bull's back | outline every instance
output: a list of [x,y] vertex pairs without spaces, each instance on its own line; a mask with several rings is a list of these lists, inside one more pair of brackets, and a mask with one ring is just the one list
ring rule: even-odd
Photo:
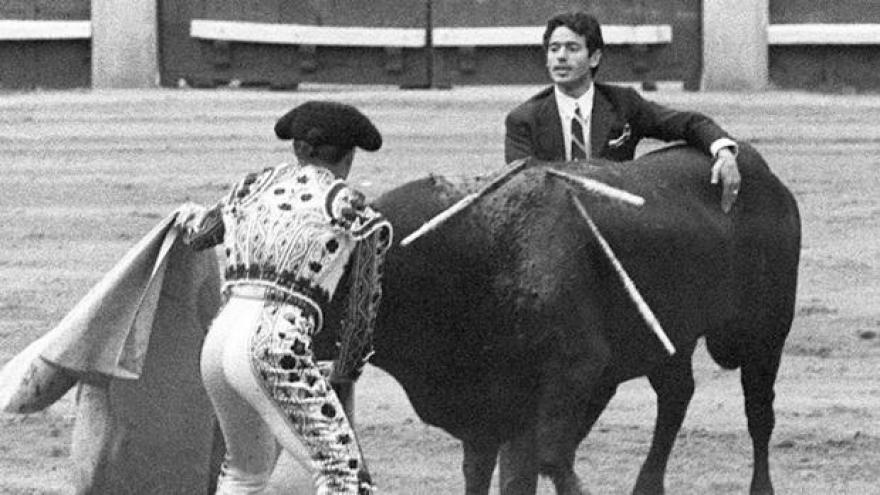
[[[570,187],[547,176],[545,167],[561,168],[643,196],[647,203],[640,209],[581,192],[577,193],[674,342],[692,342],[701,334],[730,322],[757,302],[746,293],[752,288],[790,290],[796,278],[800,234],[796,203],[756,151],[744,143],[738,159],[744,179],[742,193],[731,215],[720,211],[720,187],[709,183],[711,162],[708,156],[689,148],[677,147],[650,153],[634,161],[589,167],[573,164],[534,164],[453,220],[405,248],[395,244],[386,258],[383,301],[377,323],[374,363],[400,380],[420,417],[461,437],[475,431],[489,431],[524,420],[522,416],[501,418],[499,414],[528,410],[509,406],[529,400],[529,361],[523,360],[524,350],[548,340],[548,326],[583,302],[585,295],[601,295],[610,319],[620,326],[608,332],[617,349],[631,348],[635,337],[646,343],[653,341],[607,262],[595,258],[600,251],[567,196]],[[391,190],[374,204],[394,224],[396,243],[464,195],[442,180],[428,178]],[[631,354],[632,363],[663,357],[661,346],[645,345],[647,356]]]
[[[800,234],[797,206],[789,190],[776,178],[758,152],[743,143],[737,160],[743,177],[742,192],[732,212],[726,215],[720,208],[721,186],[710,184],[711,158],[688,147],[673,147],[653,152],[631,162],[586,166],[568,163],[542,164],[585,176],[644,197],[643,207],[634,207],[581,191],[576,193],[623,266],[678,347],[692,345],[699,336],[724,328],[731,322],[753,313],[758,305],[764,315],[768,304],[779,304],[787,312],[793,307],[793,289],[796,281]],[[659,343],[649,335],[616,273],[591,236],[582,236],[587,227],[565,196],[572,188],[540,180],[541,170],[531,170],[518,187],[539,187],[546,191],[545,203],[554,205],[534,222],[561,225],[581,237],[560,235],[542,239],[539,235],[529,241],[533,249],[520,258],[521,265],[543,259],[544,266],[531,266],[531,271],[559,283],[556,290],[545,291],[544,315],[561,314],[573,311],[571,281],[581,284],[579,300],[593,297],[604,312],[602,322],[613,349],[630,361],[621,367],[635,369],[635,363],[649,363],[664,356]],[[569,273],[580,267],[593,270],[586,279],[576,279]],[[573,260],[561,263],[558,253],[567,253]],[[787,294],[783,299],[764,297],[769,293]],[[634,353],[633,341],[647,343]],[[558,218],[557,208],[567,212]]]

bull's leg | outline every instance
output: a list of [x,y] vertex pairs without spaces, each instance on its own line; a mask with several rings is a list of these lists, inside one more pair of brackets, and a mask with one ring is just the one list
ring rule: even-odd
[[541,381],[537,411],[536,434],[536,450],[540,474],[551,477],[558,495],[580,495],[586,493],[573,469],[573,461],[576,450],[585,432],[583,414],[584,404],[589,404],[601,376],[609,361],[610,351],[600,333],[594,329],[574,328],[557,349],[556,354],[548,357],[541,369]]
[[[534,495],[537,491],[538,468],[535,450],[535,432],[533,427],[501,447],[499,459],[499,495]],[[578,445],[587,435],[616,392],[616,386],[602,387],[594,393],[582,417],[582,421],[578,428]],[[575,452],[572,452],[572,457],[570,461],[573,465]]]
[[501,447],[499,458],[499,495],[535,495],[537,490],[538,468],[535,450],[535,427],[530,427],[521,434]]
[[777,225],[763,224],[767,230],[756,230],[753,235],[762,240],[754,245],[749,244],[749,239],[742,239],[743,246],[737,246],[737,263],[749,277],[742,280],[742,294],[747,295],[743,302],[743,321],[739,322],[737,354],[741,359],[740,368],[748,428],[753,447],[753,471],[750,489],[752,495],[770,495],[774,493],[769,470],[769,443],[775,423],[773,404],[775,397],[774,388],[783,349],[794,316],[800,244],[800,228],[796,205],[791,204]]
[[774,493],[770,477],[768,456],[769,442],[775,423],[775,416],[773,408],[773,402],[775,397],[774,386],[780,362],[780,351],[776,351],[768,357],[768,351],[765,347],[763,354],[743,364],[741,371],[741,383],[743,388],[748,426],[753,446],[753,475],[750,488],[750,495],[770,495]]
[[488,495],[490,488],[492,476],[495,466],[498,450],[498,444],[489,444],[473,441],[463,441],[463,448],[464,452],[463,461],[463,471],[465,479],[465,491],[466,495]]
[[658,402],[656,422],[651,447],[639,474],[633,491],[634,495],[663,494],[665,474],[668,460],[676,438],[685,417],[688,406],[694,392],[694,382],[691,359],[692,350],[680,349],[678,354],[664,363],[647,376],[657,395]]
[[589,493],[582,485],[579,478],[577,476],[572,470],[561,476],[553,476],[553,482],[557,495],[589,495]]
[[[537,491],[538,468],[535,449],[535,429],[530,429],[502,447],[499,458],[499,481],[500,495],[534,495]],[[591,398],[583,415],[581,423],[578,427],[578,445],[587,435],[616,392],[616,386],[603,387],[595,392]],[[573,465],[575,451],[569,461]]]

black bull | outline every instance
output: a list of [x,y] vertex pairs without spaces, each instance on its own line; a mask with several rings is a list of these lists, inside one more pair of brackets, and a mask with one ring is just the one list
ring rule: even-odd
[[[397,244],[389,251],[384,270],[384,295],[376,326],[374,363],[401,383],[421,420],[444,429],[463,441],[466,490],[468,494],[487,494],[500,445],[508,443],[501,465],[501,493],[534,493],[537,471],[552,478],[558,493],[582,493],[573,470],[574,453],[622,381],[646,374],[659,399],[653,444],[636,482],[637,493],[662,493],[667,460],[694,390],[691,357],[697,339],[704,335],[712,358],[724,368],[739,368],[754,456],[751,493],[772,493],[768,464],[768,446],[774,423],[774,386],[784,342],[792,322],[800,246],[800,220],[795,200],[754,149],[743,144],[738,159],[743,178],[742,191],[729,216],[719,207],[720,187],[709,184],[710,158],[689,148],[675,147],[650,153],[634,161],[599,165],[535,163],[450,221],[404,248]],[[427,177],[388,191],[374,203],[394,224],[396,243],[464,195],[462,191],[441,178]],[[615,271],[571,201],[568,189],[576,192],[678,350],[670,359],[637,310]],[[644,196],[646,202],[640,209],[581,190],[545,173],[551,166]]]

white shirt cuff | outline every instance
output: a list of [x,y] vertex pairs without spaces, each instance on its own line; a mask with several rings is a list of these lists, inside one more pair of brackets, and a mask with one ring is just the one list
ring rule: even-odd
[[710,152],[713,157],[716,157],[718,152],[723,148],[727,147],[731,147],[735,156],[738,152],[738,147],[735,141],[728,138],[721,138],[714,141],[710,146]]

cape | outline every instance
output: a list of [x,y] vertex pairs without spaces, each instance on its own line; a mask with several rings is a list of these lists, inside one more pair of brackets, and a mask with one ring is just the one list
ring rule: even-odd
[[[0,410],[16,413],[29,413],[43,409],[59,399],[78,381],[88,377],[136,380],[142,376],[155,321],[168,319],[156,311],[171,311],[183,317],[177,321],[176,332],[197,332],[203,337],[220,304],[220,282],[217,258],[213,251],[196,253],[184,246],[176,228],[172,228],[176,216],[175,212],[166,217],[125,254],[121,260],[88,292],[54,328],[32,343],[9,361],[0,372]],[[184,283],[165,284],[169,264],[187,277]]]

